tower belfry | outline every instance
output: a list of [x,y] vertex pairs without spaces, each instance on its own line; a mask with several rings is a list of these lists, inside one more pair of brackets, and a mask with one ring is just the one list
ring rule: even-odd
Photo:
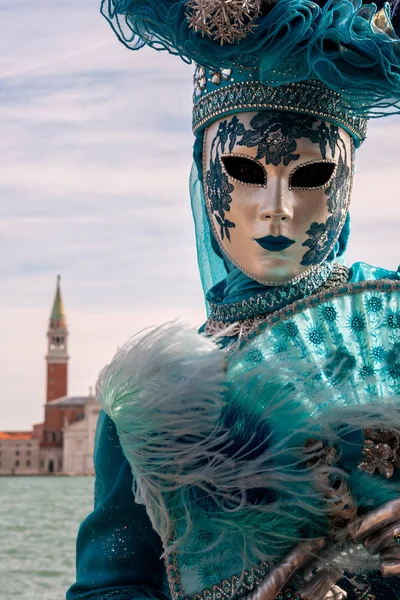
[[50,402],[59,398],[67,395],[67,369],[69,357],[67,348],[68,344],[68,332],[65,313],[61,293],[61,278],[58,274],[56,293],[51,313],[47,335],[48,339],[48,350],[46,358],[47,364],[47,397],[46,401]]

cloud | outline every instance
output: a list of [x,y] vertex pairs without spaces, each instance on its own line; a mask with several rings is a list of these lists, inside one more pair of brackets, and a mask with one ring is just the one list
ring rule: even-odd
[[[5,0],[0,10],[3,28],[0,40],[0,217],[0,323],[2,376],[0,429],[26,427],[41,418],[44,387],[45,332],[54,291],[56,273],[61,273],[71,335],[71,392],[84,393],[117,345],[147,323],[157,323],[180,315],[198,324],[204,319],[203,301],[197,267],[194,236],[188,196],[188,177],[191,161],[191,119],[192,69],[174,57],[144,49],[137,53],[126,50],[113,36],[106,22],[100,17],[98,0],[70,0],[65,4],[49,0]],[[393,243],[400,225],[400,203],[393,202],[397,188],[397,144],[400,128],[396,120],[371,124],[369,140],[357,155],[358,173],[353,196],[353,234],[348,256],[393,268],[400,262]]]

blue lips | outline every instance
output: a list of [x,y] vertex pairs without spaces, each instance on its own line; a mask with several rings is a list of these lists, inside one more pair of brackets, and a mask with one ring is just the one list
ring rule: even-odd
[[286,249],[295,243],[295,241],[288,238],[284,236],[266,236],[255,240],[262,248],[271,252],[278,252],[282,251]]

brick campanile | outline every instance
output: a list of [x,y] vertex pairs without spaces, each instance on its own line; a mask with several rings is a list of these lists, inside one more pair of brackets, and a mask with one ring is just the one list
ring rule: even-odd
[[47,364],[47,387],[46,402],[49,403],[59,398],[67,395],[68,361],[69,359],[67,350],[68,334],[65,313],[61,296],[60,283],[61,277],[57,276],[57,284],[56,293],[50,318],[49,326],[47,334],[48,340],[48,350],[46,358]]

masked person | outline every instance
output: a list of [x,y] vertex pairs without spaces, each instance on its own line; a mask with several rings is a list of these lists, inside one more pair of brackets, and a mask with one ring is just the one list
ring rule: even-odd
[[399,3],[371,3],[358,0],[269,0],[108,0],[102,10],[127,46],[136,49],[146,44],[196,62],[193,121],[195,140],[191,189],[200,271],[210,315],[200,334],[186,326],[170,323],[132,338],[101,374],[97,391],[106,411],[100,418],[95,452],[96,478],[95,511],[83,522],[78,536],[77,581],[68,592],[68,600],[161,598],[204,600],[256,599],[263,600],[395,600],[400,595],[400,334],[400,274],[360,263],[345,267],[344,255],[349,235],[349,214],[356,148],[365,140],[367,119],[400,111],[400,41],[396,32]]

